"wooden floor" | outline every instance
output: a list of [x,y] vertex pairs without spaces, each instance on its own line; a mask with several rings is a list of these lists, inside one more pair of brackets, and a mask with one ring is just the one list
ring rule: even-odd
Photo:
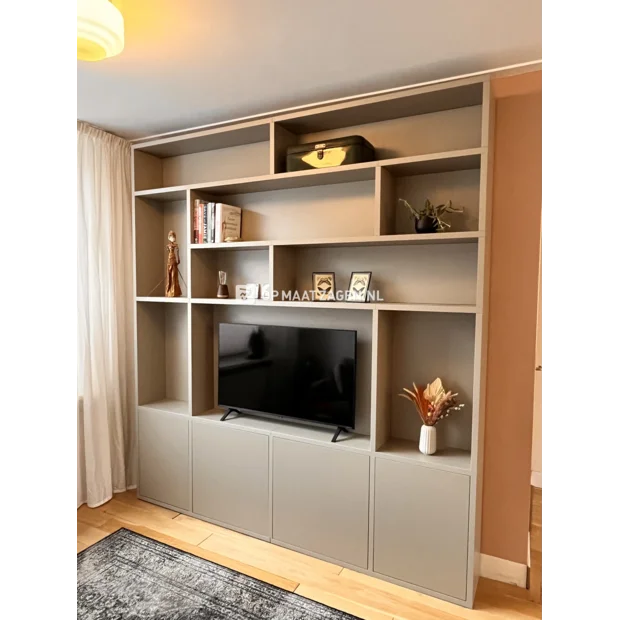
[[491,619],[495,620],[541,618],[541,607],[528,599],[528,591],[489,580],[481,580],[474,610],[465,609],[327,562],[316,559],[138,500],[134,491],[116,495],[111,501],[93,510],[83,505],[77,512],[77,552],[81,551],[119,528],[124,527],[287,590],[368,620],[388,620],[399,619],[426,620]]
[[530,562],[531,566],[529,574],[529,586],[532,600],[540,603],[542,600],[542,489],[531,486],[531,493],[530,535]]

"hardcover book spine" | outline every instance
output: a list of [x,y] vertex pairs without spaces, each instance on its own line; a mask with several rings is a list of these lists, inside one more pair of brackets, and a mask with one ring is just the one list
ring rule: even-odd
[[211,221],[210,238],[212,243],[217,241],[216,234],[217,210],[217,203],[210,203],[211,209]]
[[198,200],[195,200],[193,208],[193,235],[192,237],[194,245],[198,243],[198,231],[199,227],[198,224],[199,220],[198,219],[198,215],[199,205]]
[[213,243],[213,203],[208,201],[207,206],[207,243]]
[[202,222],[203,230],[203,243],[208,243],[209,241],[208,227],[209,221],[208,203],[203,203],[203,218]]
[[221,224],[222,206],[220,202],[215,205],[215,242],[218,243],[222,241],[221,232]]

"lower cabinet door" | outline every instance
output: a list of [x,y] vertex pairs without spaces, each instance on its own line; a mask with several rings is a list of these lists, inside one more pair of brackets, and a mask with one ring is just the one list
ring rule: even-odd
[[189,419],[181,415],[163,412],[138,406],[139,444],[139,489],[140,495],[186,510],[191,509],[189,479]]
[[466,599],[469,505],[469,476],[431,469],[377,457],[375,464],[374,564],[375,572],[460,599]]
[[267,435],[236,429],[231,429],[211,423],[193,421],[193,513],[264,536],[270,536],[269,503],[269,439]]
[[357,453],[274,437],[273,442],[273,539],[363,568],[367,568],[369,496],[369,456]]

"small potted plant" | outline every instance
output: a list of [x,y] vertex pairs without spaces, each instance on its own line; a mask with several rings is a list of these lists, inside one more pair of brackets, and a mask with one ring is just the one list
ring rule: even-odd
[[457,404],[455,397],[459,394],[450,391],[446,392],[440,378],[436,378],[431,384],[427,384],[426,389],[422,390],[413,383],[413,391],[403,387],[404,393],[398,394],[415,404],[423,424],[421,430],[419,444],[420,453],[431,455],[436,452],[436,423],[450,414],[463,408],[465,404]]
[[407,200],[401,198],[399,201],[403,203],[410,213],[410,218],[415,221],[415,229],[417,233],[431,233],[439,231],[444,232],[451,225],[444,219],[444,215],[450,213],[464,213],[462,208],[453,206],[452,201],[439,205],[435,206],[427,199],[422,209],[416,209],[409,204]]

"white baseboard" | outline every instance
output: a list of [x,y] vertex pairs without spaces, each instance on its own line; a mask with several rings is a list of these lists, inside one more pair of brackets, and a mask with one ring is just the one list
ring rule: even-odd
[[527,565],[514,562],[493,556],[481,554],[480,559],[480,575],[483,577],[515,585],[524,589],[527,584]]
[[531,474],[531,486],[537,487],[542,489],[542,472],[532,471]]

